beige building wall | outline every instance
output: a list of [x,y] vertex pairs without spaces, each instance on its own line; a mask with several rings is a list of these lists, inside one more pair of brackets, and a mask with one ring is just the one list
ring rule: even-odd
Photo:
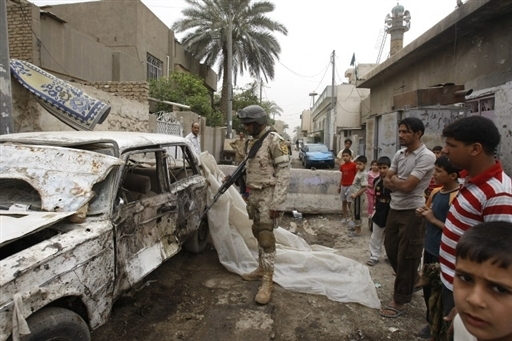
[[[373,131],[367,131],[367,153],[382,152],[388,147],[387,154],[398,149],[396,138],[396,126],[401,117],[415,115],[423,120],[426,125],[425,141],[429,147],[442,143],[441,134],[443,127],[456,118],[467,114],[467,109],[463,107],[433,105],[429,107],[410,108],[397,112],[393,106],[393,96],[406,92],[430,87],[434,85],[450,83],[464,85],[466,90],[472,89],[474,93],[466,97],[466,102],[479,96],[489,96],[494,97],[493,119],[502,136],[501,146],[498,155],[506,171],[512,172],[512,159],[510,152],[512,145],[512,137],[509,132],[512,85],[512,45],[512,3],[508,1],[476,0],[469,0],[421,36],[370,72],[363,81],[359,83],[360,87],[371,88],[370,115],[367,127],[372,127]],[[384,144],[379,139],[386,139],[385,135],[389,130],[392,134]]]
[[336,86],[336,116],[335,125],[337,133],[341,129],[359,129],[361,125],[361,102],[368,97],[370,91],[367,89],[357,89],[355,84],[342,84]]
[[300,136],[307,136],[307,133],[311,132],[311,111],[309,110],[303,110],[301,116],[301,133],[297,135]]
[[9,50],[10,58],[24,60],[39,65],[40,60],[38,44],[34,34],[40,34],[39,9],[38,7],[27,2],[19,2],[7,1],[7,14],[8,36]]
[[49,70],[55,75],[63,79],[98,81],[108,81],[112,79],[112,50],[96,41],[93,37],[87,35],[67,25],[63,25],[61,21],[50,15],[43,11],[40,16],[41,22],[41,32],[40,37],[45,47],[40,48],[41,65],[44,69]]
[[209,67],[201,63],[184,50],[182,46],[175,40],[174,33],[139,0],[128,0],[124,1],[108,0],[38,7],[22,0],[20,3],[8,0],[9,43],[12,48],[11,57],[28,61],[53,73],[61,78],[89,81],[142,81],[147,79],[147,63],[148,53],[162,62],[161,71],[162,76],[166,76],[178,67],[204,79],[205,85],[213,92],[217,90],[217,74]]
[[[465,85],[465,89],[479,90],[504,84],[512,79],[512,44],[512,18],[510,14],[503,18],[493,19],[495,11],[500,11],[500,6],[510,7],[510,2],[472,0],[465,3],[463,7],[459,8],[428,31],[391,57],[367,75],[365,80],[359,83],[360,87],[372,88],[371,107],[372,114],[378,114],[393,111],[393,96],[398,94],[439,84],[452,83]],[[456,37],[453,30],[469,30],[473,33]],[[485,13],[483,9],[488,4],[495,5],[493,12]],[[480,22],[477,27],[469,22]],[[466,25],[462,29],[460,20]],[[472,14],[471,20],[466,17]]]

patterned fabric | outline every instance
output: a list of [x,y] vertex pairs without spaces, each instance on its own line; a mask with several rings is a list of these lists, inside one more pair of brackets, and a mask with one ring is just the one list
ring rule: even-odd
[[14,59],[10,59],[10,65],[11,73],[20,83],[24,87],[37,97],[38,102],[50,113],[61,121],[76,130],[93,130],[96,124],[101,124],[109,114],[111,107],[105,103],[89,96],[81,90],[74,87],[39,68],[32,64],[25,61]]
[[453,279],[455,268],[455,249],[458,241],[464,232],[471,227],[481,222],[498,221],[512,222],[512,182],[510,177],[505,174],[499,161],[496,161],[496,164],[489,169],[471,179],[467,179],[465,184],[463,185],[449,210],[442,236],[440,249],[441,277],[444,285],[449,289],[453,291]]
[[391,192],[388,188],[384,187],[383,178],[379,177],[375,180],[375,196],[376,194],[375,212],[372,218],[373,222],[380,227],[385,227],[388,214],[389,214],[390,206]]
[[428,303],[429,317],[429,321],[428,321],[431,331],[432,338],[439,341],[448,339],[447,330],[447,325],[443,319],[443,315],[442,297],[441,293],[442,289],[442,284],[440,278],[440,267],[439,263],[434,263],[430,264],[425,264],[422,271],[422,279],[425,284],[431,286],[431,294]]

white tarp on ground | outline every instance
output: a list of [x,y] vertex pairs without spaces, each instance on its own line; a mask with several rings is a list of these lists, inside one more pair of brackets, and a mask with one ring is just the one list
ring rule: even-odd
[[[277,255],[275,268],[274,281],[285,289],[304,293],[325,295],[332,300],[342,302],[355,302],[376,309],[380,308],[380,302],[373,282],[369,273],[368,268],[357,262],[342,256],[334,249],[317,245],[310,246],[301,238],[280,227],[274,230],[277,243]],[[219,256],[220,262],[230,271],[239,275],[254,270],[257,266],[257,242],[251,231],[252,222],[248,218],[246,211],[246,204],[235,187],[231,186],[219,199],[208,213],[209,226],[213,242]],[[220,186],[225,175],[220,171],[214,158],[205,151],[200,156],[205,175],[210,184],[209,191],[209,205]]]

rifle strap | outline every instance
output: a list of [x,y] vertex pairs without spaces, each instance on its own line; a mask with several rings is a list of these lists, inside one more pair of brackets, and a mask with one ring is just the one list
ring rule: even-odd
[[257,152],[260,148],[264,140],[264,139],[273,131],[269,130],[259,139],[252,145],[250,150],[247,156],[247,159],[250,159],[254,157]]

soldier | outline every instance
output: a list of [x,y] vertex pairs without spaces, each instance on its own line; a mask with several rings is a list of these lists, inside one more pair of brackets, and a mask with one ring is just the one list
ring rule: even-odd
[[275,237],[273,231],[277,224],[280,213],[277,207],[285,201],[290,174],[290,160],[287,147],[283,138],[267,126],[267,115],[262,107],[256,105],[251,105],[238,111],[238,118],[245,127],[247,132],[254,138],[249,141],[246,151],[248,153],[253,144],[260,139],[264,140],[253,158],[248,159],[246,167],[246,185],[250,190],[250,194],[247,200],[247,209],[249,217],[253,222],[252,231],[258,242],[258,250],[259,256],[257,269],[250,273],[242,275],[243,280],[253,281],[262,279],[262,283],[255,298],[256,303],[266,304],[270,301],[273,284],[273,277],[276,254]]
[[232,147],[235,152],[235,165],[238,165],[237,166],[242,162],[246,155],[245,153],[246,141],[244,134],[244,132],[240,131],[239,134],[239,139],[233,140],[235,141],[230,142],[230,146]]

